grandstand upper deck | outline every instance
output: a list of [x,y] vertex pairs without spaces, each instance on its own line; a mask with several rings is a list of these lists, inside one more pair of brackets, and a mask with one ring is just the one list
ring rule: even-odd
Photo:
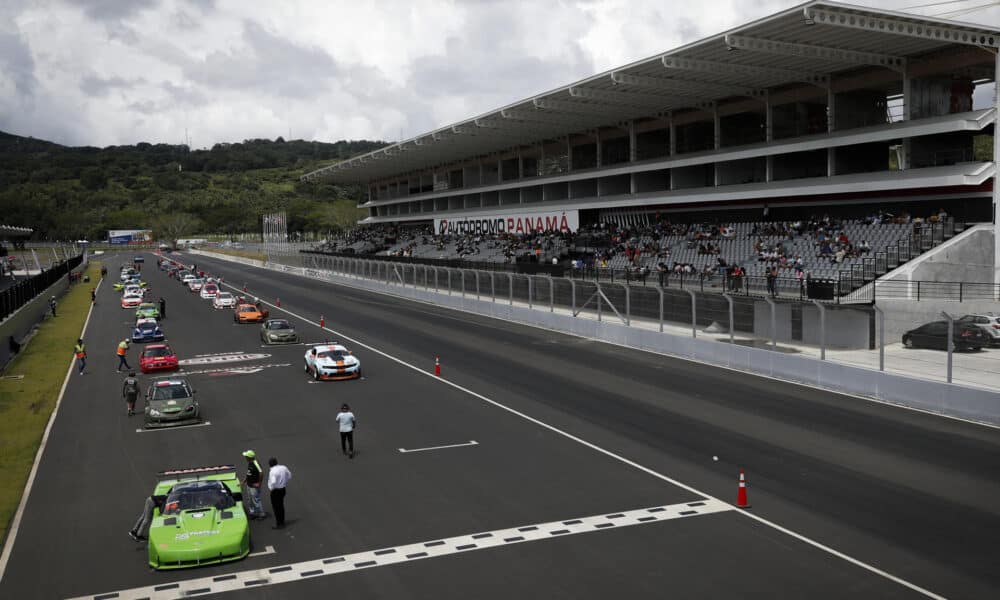
[[[626,65],[313,172],[303,177],[370,184],[370,201],[396,203],[411,197],[434,198],[438,192],[478,188],[512,181],[697,153],[710,154],[756,144],[794,144],[796,139],[827,134],[828,140],[813,140],[813,148],[869,144],[875,140],[844,138],[842,130],[881,127],[889,141],[899,141],[901,128],[884,128],[889,122],[911,127],[903,133],[908,139],[990,125],[996,112],[965,119],[941,118],[926,131],[909,123],[971,112],[974,86],[995,79],[995,57],[984,50],[1000,46],[1000,31],[975,25],[816,0],[655,56]],[[910,156],[900,156],[900,168],[972,160],[971,148],[930,148],[915,148]],[[845,157],[838,164],[817,163],[818,176],[855,169]],[[761,180],[783,177],[772,167],[762,166]],[[808,148],[774,147],[772,153],[809,152]],[[431,205],[431,212],[459,207]],[[719,161],[743,160],[735,156],[718,156]]]

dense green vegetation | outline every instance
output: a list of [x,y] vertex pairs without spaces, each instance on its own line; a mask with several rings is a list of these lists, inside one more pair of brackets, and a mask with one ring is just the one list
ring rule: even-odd
[[300,182],[298,176],[319,166],[382,147],[386,143],[366,140],[329,143],[257,139],[231,144],[219,144],[208,150],[191,150],[185,145],[139,143],[133,146],[70,147],[0,132],[0,223],[35,228],[34,239],[104,239],[107,229],[165,229],[180,220],[190,224],[185,234],[232,234],[260,232],[260,213],[287,210],[289,232],[325,232],[341,230],[365,215],[355,207],[362,191],[356,187]]

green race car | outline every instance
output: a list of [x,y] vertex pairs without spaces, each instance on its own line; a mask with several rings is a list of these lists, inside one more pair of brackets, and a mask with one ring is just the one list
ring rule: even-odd
[[158,474],[158,482],[152,494],[157,505],[154,509],[148,537],[148,563],[152,568],[162,570],[184,568],[240,560],[250,553],[250,536],[248,520],[243,505],[240,485],[235,466],[218,466],[166,471]]
[[136,311],[136,317],[137,319],[147,318],[160,319],[161,317],[158,305],[154,303],[141,303]]

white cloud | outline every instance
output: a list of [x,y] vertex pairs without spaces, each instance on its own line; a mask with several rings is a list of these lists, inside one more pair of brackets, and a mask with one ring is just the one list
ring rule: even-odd
[[[72,144],[107,145],[142,141],[179,143],[187,128],[196,147],[249,138],[286,136],[331,141],[345,138],[394,139],[417,134],[571,82],[585,76],[680,46],[797,4],[794,0],[715,0],[698,3],[664,2],[660,0],[424,0],[379,2],[286,0],[274,2],[235,0],[47,0],[43,2],[9,0],[0,9],[0,129]],[[990,9],[964,17],[993,25],[1000,23],[1000,9]],[[895,9],[913,4],[913,0],[862,0],[863,4]],[[938,13],[961,4],[922,10],[926,14]]]

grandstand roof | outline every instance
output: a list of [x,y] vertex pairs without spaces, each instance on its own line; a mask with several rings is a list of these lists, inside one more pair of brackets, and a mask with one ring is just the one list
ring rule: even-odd
[[570,84],[306,174],[303,179],[319,178],[335,182],[364,182],[435,167],[445,163],[489,154],[601,127],[617,125],[636,118],[665,115],[670,111],[707,108],[722,100],[759,102],[768,89],[795,84],[827,86],[831,75],[875,67],[893,76],[886,84],[898,83],[909,59],[975,46],[983,55],[979,68],[970,68],[973,79],[994,79],[993,58],[978,48],[994,52],[1000,45],[1000,30],[964,23],[820,0],[807,3],[681,47]]

